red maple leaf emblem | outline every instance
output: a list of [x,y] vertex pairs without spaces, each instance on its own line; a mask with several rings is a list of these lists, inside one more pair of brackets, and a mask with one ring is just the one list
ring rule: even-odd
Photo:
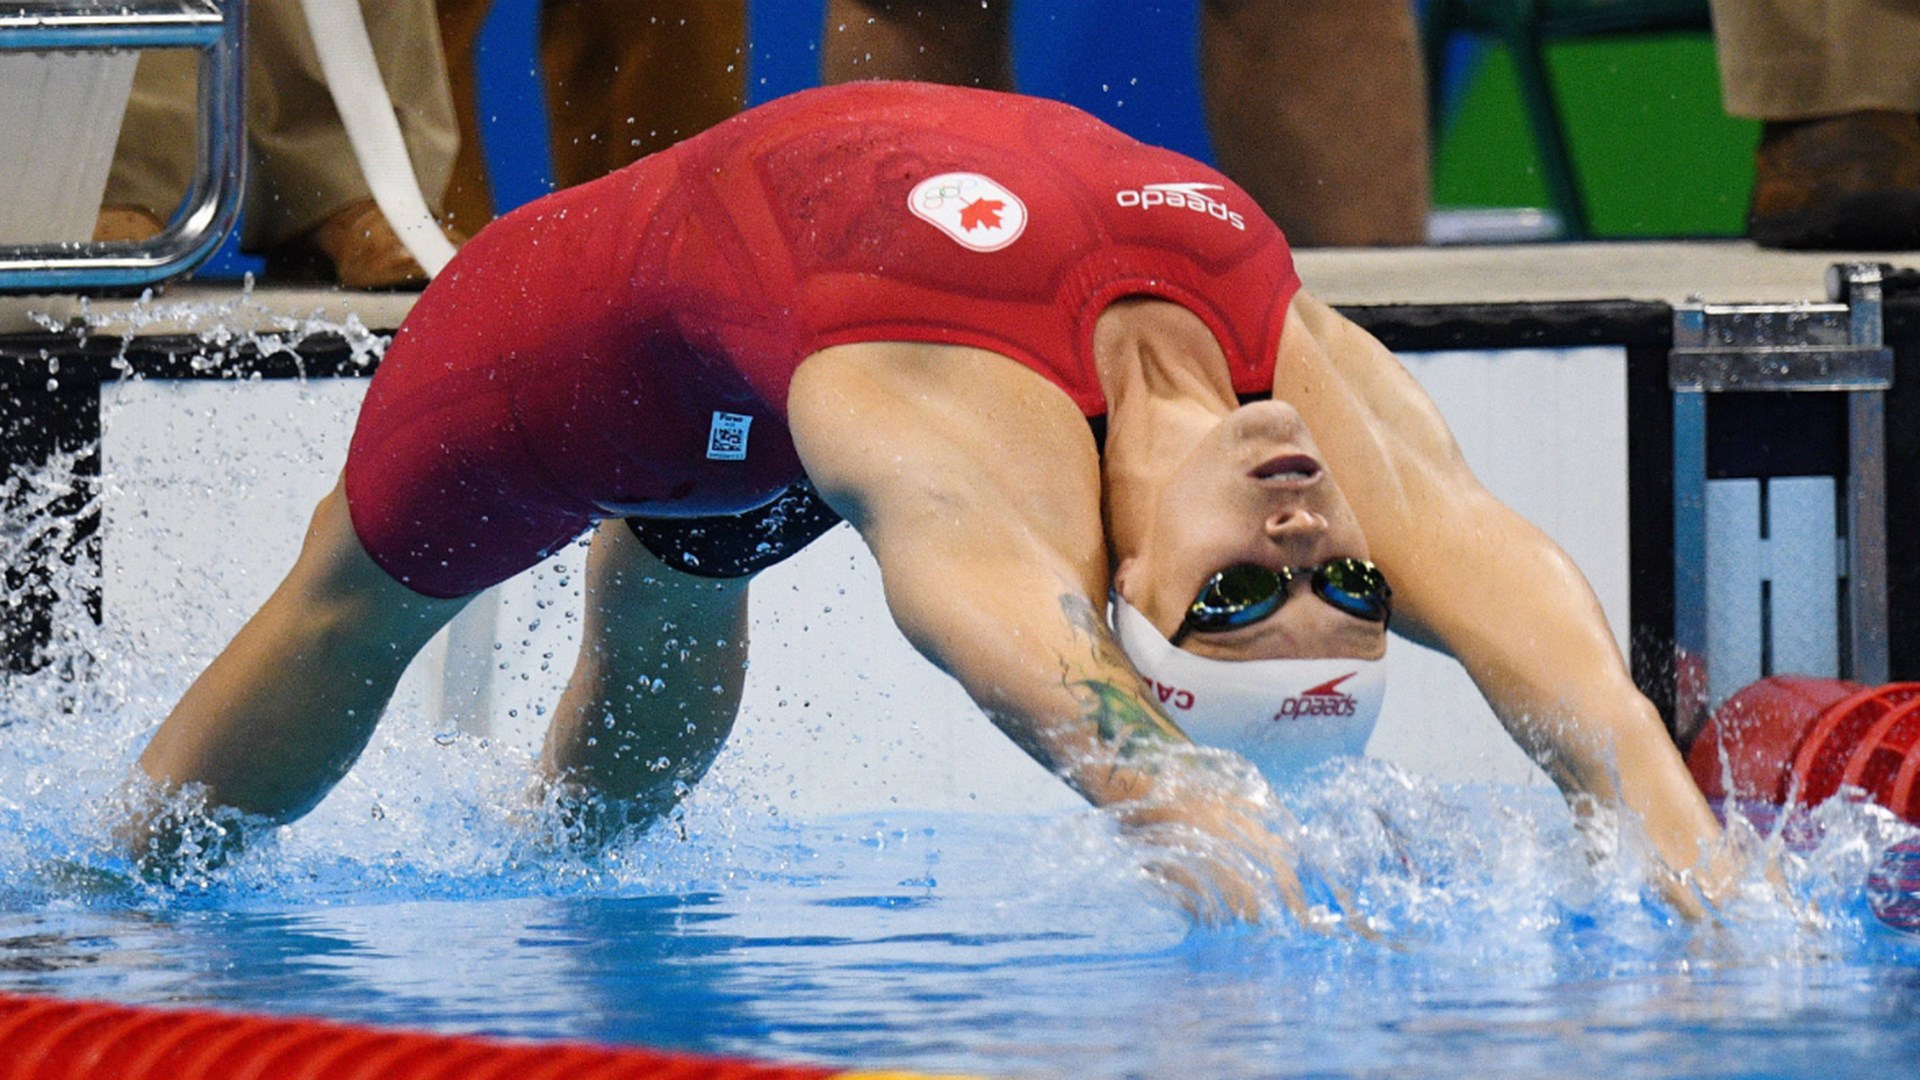
[[961,208],[959,219],[962,228],[969,231],[977,227],[998,228],[1001,224],[999,212],[1006,204],[997,200],[981,198],[969,202]]

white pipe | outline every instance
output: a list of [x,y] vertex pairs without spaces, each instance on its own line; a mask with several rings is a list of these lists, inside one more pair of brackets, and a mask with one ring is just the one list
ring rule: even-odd
[[[455,253],[424,199],[376,61],[358,0],[300,0],[329,89],[372,196],[406,248],[431,277],[437,275]],[[438,708],[441,720],[472,734],[485,735],[491,732],[492,666],[500,590],[491,588],[475,598],[435,638],[430,650],[439,666]]]
[[373,53],[358,0],[300,0],[335,105],[375,201],[408,251],[430,276],[436,275],[453,256],[455,250],[427,207]]

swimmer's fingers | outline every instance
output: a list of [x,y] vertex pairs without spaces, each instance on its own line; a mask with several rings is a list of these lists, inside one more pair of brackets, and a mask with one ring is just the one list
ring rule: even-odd
[[1276,895],[1280,904],[1296,922],[1311,929],[1324,930],[1313,919],[1296,881],[1291,887],[1279,882],[1251,882],[1228,867],[1191,857],[1149,859],[1144,867],[1149,876],[1166,889],[1194,920],[1202,925],[1216,928],[1238,922],[1256,925],[1270,921],[1273,907],[1262,899],[1263,895]]
[[272,828],[269,821],[213,804],[203,784],[165,786],[140,774],[123,784],[112,800],[115,838],[145,880],[158,884],[180,886],[224,867],[243,852],[251,838]]
[[1200,925],[1215,928],[1228,925],[1239,917],[1206,877],[1193,870],[1182,861],[1171,859],[1148,859],[1143,865],[1144,872],[1177,902],[1190,918]]
[[1250,842],[1235,830],[1217,831],[1188,823],[1162,822],[1129,826],[1129,833],[1156,851],[1145,864],[1146,871],[1170,891],[1197,921],[1213,927],[1235,921],[1256,924],[1268,921],[1276,904],[1301,925],[1323,931],[1314,917],[1288,852]]
[[1784,845],[1770,845],[1765,858],[1764,871],[1765,878],[1775,897],[1795,913],[1802,927],[1809,930],[1816,930],[1825,924],[1825,916],[1817,898],[1809,896],[1803,899],[1796,896],[1788,882],[1784,860],[1791,857],[1785,852]]
[[1797,896],[1789,883],[1788,864],[1797,861],[1779,837],[1760,838],[1729,830],[1718,843],[1705,850],[1697,865],[1682,871],[1656,861],[1649,872],[1652,886],[1675,912],[1689,921],[1737,922],[1744,917],[1742,912],[1754,904],[1764,909],[1786,908],[1802,925],[1815,930],[1824,924],[1824,915],[1816,898]]
[[[1762,885],[1756,885],[1754,889],[1772,903],[1780,905],[1790,912],[1803,930],[1816,933],[1826,925],[1827,917],[1817,897],[1796,895],[1789,883],[1786,863],[1799,860],[1777,838],[1767,843],[1760,858]],[[1731,901],[1731,896],[1710,896],[1716,914]],[[1720,891],[1729,894],[1731,890],[1724,889]]]
[[1351,893],[1345,887],[1329,883],[1328,887],[1333,893],[1340,907],[1343,921],[1348,931],[1368,941],[1378,943],[1384,940],[1383,935],[1364,914],[1359,911]]

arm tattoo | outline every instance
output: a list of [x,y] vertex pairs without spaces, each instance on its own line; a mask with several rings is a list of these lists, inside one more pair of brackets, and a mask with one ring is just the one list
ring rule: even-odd
[[1095,661],[1103,665],[1131,670],[1131,664],[1114,639],[1104,617],[1086,597],[1070,592],[1059,597],[1061,609],[1069,624],[1090,642]]
[[1137,688],[1119,685],[1104,679],[1082,679],[1070,683],[1083,706],[1083,718],[1095,725],[1103,742],[1114,747],[1122,759],[1132,758],[1147,751],[1163,747],[1170,741],[1181,742],[1185,741],[1173,725],[1154,711]]
[[1061,595],[1060,606],[1070,625],[1088,640],[1095,664],[1108,670],[1078,679],[1070,672],[1062,673],[1082,705],[1082,717],[1094,725],[1104,743],[1114,747],[1123,759],[1172,742],[1186,741],[1176,726],[1154,709],[1130,663],[1113,638],[1105,622],[1086,598],[1072,593]]

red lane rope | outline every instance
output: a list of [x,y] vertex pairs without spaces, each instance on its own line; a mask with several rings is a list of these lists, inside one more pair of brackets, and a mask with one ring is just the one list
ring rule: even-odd
[[1823,677],[1775,675],[1754,682],[1728,697],[1703,726],[1686,757],[1690,772],[1706,797],[1748,799],[1783,804],[1792,793],[1804,805],[1816,805],[1837,794],[1843,786],[1853,787],[1911,822],[1920,823],[1920,682],[1891,683],[1875,687]]
[[284,1019],[198,1010],[168,1010],[0,993],[0,1080],[405,1080],[810,1080],[827,1080],[836,1070],[645,1050],[604,1048],[577,1044],[521,1044],[488,1039],[388,1031],[315,1020]]

